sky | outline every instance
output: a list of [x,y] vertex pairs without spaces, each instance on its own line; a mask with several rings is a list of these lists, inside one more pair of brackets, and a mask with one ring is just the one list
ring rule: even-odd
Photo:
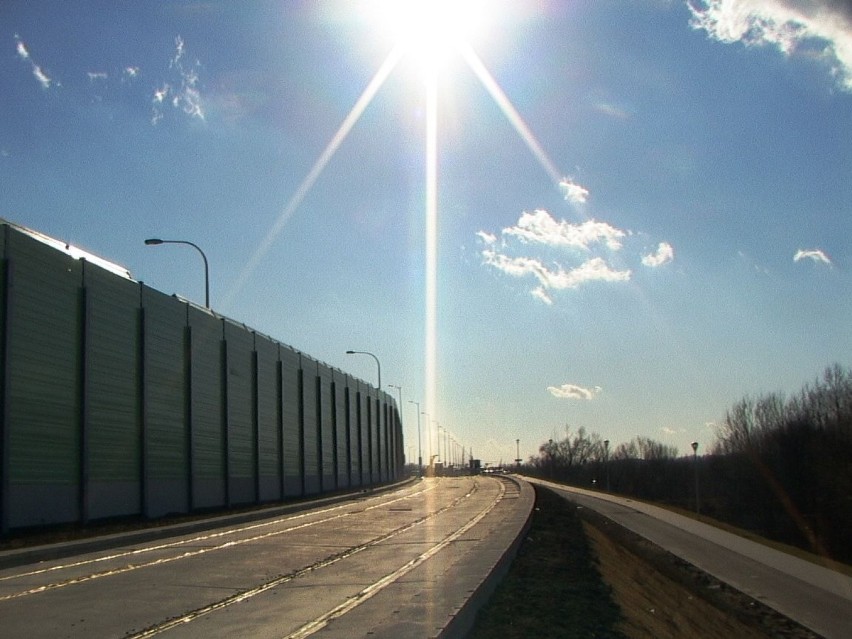
[[193,241],[209,257],[211,308],[335,367],[376,384],[374,359],[347,350],[371,351],[380,359],[384,389],[402,399],[406,454],[416,458],[419,401],[423,459],[438,449],[439,426],[475,457],[494,464],[535,454],[542,443],[583,427],[616,445],[641,435],[676,447],[681,455],[708,450],[727,409],[744,396],[796,392],[831,364],[852,365],[852,6],[839,0],[503,0],[444,3],[444,15],[376,0],[266,1],[35,2],[4,0],[0,7],[0,216],[119,263],[147,285],[203,304],[203,262],[190,246],[144,246],[148,237]]

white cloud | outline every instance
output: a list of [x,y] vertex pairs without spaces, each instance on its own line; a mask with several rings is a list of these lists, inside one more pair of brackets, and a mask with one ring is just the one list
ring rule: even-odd
[[673,247],[669,244],[665,242],[661,242],[658,246],[656,252],[642,256],[641,261],[643,265],[651,267],[658,267],[673,261],[674,257]]
[[822,250],[816,249],[805,249],[807,250],[800,249],[794,254],[793,260],[796,262],[806,259],[810,259],[816,262],[825,263],[823,264],[831,265],[832,263],[830,259]]
[[[188,67],[184,63],[185,43],[181,37],[177,36],[175,40],[175,54],[169,64],[169,69],[173,71],[175,84],[165,83],[162,88],[156,90],[153,97],[152,124],[156,124],[165,117],[162,105],[167,104],[193,118],[205,120],[204,101],[201,94],[199,76],[196,68],[201,66],[199,61]],[[134,77],[139,69],[128,67],[125,71],[129,77]],[[129,74],[130,69],[134,69],[133,75]]]
[[622,245],[620,240],[625,236],[625,232],[606,223],[593,220],[589,220],[578,225],[564,220],[555,220],[547,211],[537,210],[531,213],[525,211],[521,216],[516,226],[504,229],[503,234],[514,236],[526,242],[533,242],[555,247],[571,247],[588,251],[591,244],[602,242],[611,250],[619,250]]
[[567,289],[576,288],[585,283],[595,281],[620,282],[629,281],[631,274],[629,270],[619,271],[612,269],[601,257],[596,257],[584,262],[581,266],[566,271],[560,267],[557,271],[551,274],[550,283],[550,288],[559,289]]
[[587,255],[571,266],[551,254],[555,251],[568,249],[565,259],[577,260],[577,249],[587,254],[595,249],[616,251],[622,249],[622,239],[632,234],[604,222],[592,220],[577,224],[555,219],[545,210],[522,213],[516,225],[502,229],[501,235],[479,230],[476,235],[481,246],[481,256],[484,264],[514,278],[532,278],[536,281],[529,291],[533,298],[547,305],[554,304],[553,291],[575,289],[593,282],[625,282],[631,279],[631,269],[616,270],[600,255]]
[[565,200],[577,204],[581,204],[586,202],[589,194],[588,190],[580,185],[575,183],[571,178],[565,177],[560,181],[559,186],[563,191]]
[[553,306],[553,299],[546,291],[541,285],[531,291],[531,295],[545,304],[549,306]]
[[108,74],[104,72],[86,72],[91,83],[97,80],[104,81],[108,79]]
[[692,14],[691,25],[697,29],[703,29],[712,37],[724,43],[742,42],[747,45],[773,45],[787,55],[792,55],[801,49],[806,49],[812,54],[815,50],[821,59],[829,65],[831,72],[841,87],[852,92],[852,7],[849,3],[836,0],[696,0],[687,3]]
[[45,89],[49,89],[52,82],[52,79],[37,65],[33,65],[33,74],[34,76],[42,86]]
[[537,259],[526,257],[510,257],[491,248],[487,248],[482,251],[484,263],[514,277],[534,276],[540,285],[533,295],[543,301],[550,298],[546,290],[558,290],[573,289],[590,282],[597,281],[620,282],[630,280],[630,270],[622,271],[613,270],[601,257],[591,258],[576,268],[566,269],[557,264],[550,268]]
[[129,66],[124,68],[122,74],[122,78],[131,80],[137,78],[140,72],[140,68],[138,67]]
[[162,88],[155,90],[153,99],[154,103],[159,104],[163,102],[170,92],[171,88],[168,84],[164,84]]
[[491,245],[497,242],[497,237],[493,234],[489,233],[485,231],[479,231],[475,234],[487,245]]
[[29,60],[30,56],[28,50],[25,45],[22,41],[18,39],[16,43],[16,50],[19,57],[23,60]]
[[44,89],[49,89],[53,81],[41,67],[33,60],[27,47],[17,34],[15,35],[16,43],[16,51],[18,55],[22,60],[30,63],[33,75],[39,83]]
[[562,399],[566,399],[591,400],[603,390],[600,386],[596,386],[591,389],[576,385],[566,383],[558,387],[550,386],[546,388],[553,396]]

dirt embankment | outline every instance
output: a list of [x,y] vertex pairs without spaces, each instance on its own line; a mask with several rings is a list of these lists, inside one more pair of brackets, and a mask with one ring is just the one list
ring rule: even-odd
[[479,615],[471,639],[546,637],[574,638],[605,637],[640,639],[751,639],[764,638],[819,639],[817,635],[596,513],[576,506],[547,490],[536,487],[536,506],[528,534],[508,574]]
[[584,531],[593,548],[602,578],[610,587],[622,614],[619,628],[627,637],[652,639],[694,637],[727,639],[738,638],[763,638],[820,639],[817,635],[748,596],[730,587],[629,531],[590,511],[579,509]]

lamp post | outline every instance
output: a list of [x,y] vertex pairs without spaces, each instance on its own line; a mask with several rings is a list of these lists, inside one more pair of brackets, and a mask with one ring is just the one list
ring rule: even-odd
[[432,439],[430,423],[430,416],[426,411],[422,411],[420,414],[426,416],[427,441],[428,455],[428,462],[427,466],[431,466],[432,462]]
[[209,309],[210,307],[209,292],[209,269],[207,257],[200,247],[192,242],[183,240],[169,240],[157,238],[149,238],[144,240],[145,245],[152,246],[152,245],[171,244],[183,244],[191,246],[199,252],[203,260],[204,265],[205,287],[205,307]]
[[422,453],[421,444],[420,409],[420,403],[415,401],[409,400],[409,403],[416,405],[417,409],[417,428],[418,450],[418,477],[422,477]]
[[399,402],[400,410],[401,412],[403,400],[402,399],[402,387],[397,385],[390,384],[388,388],[393,388],[397,389],[399,397]]
[[377,364],[378,378],[378,383],[377,390],[381,391],[382,387],[381,380],[381,365],[379,360],[377,356],[370,352],[363,351],[347,350],[345,354],[362,354],[367,355],[373,358]]
[[443,470],[446,468],[446,462],[444,458],[443,451],[442,440],[443,442],[442,432],[442,428],[439,423],[436,422],[437,426],[438,442],[437,454],[442,463]]
[[518,471],[520,468],[521,463],[521,459],[519,453],[519,439],[516,439],[516,458],[515,460]]
[[610,473],[609,466],[608,457],[609,439],[604,440],[605,455],[605,459],[604,464],[605,462],[606,482],[606,489],[608,493],[610,490]]
[[442,459],[441,450],[441,428],[440,423],[436,420],[432,420],[432,423],[434,426],[431,432],[431,436],[434,437],[437,435],[436,448],[432,452],[433,456],[439,459]]
[[692,442],[691,445],[694,455],[694,462],[695,484],[695,502],[696,514],[700,514],[699,480],[697,461],[697,454],[698,442]]

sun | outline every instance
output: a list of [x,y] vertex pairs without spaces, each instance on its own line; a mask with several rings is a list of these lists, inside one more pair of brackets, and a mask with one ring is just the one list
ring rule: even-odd
[[375,0],[369,3],[369,10],[382,32],[392,39],[405,55],[414,58],[426,71],[434,71],[443,67],[446,62],[464,44],[469,43],[475,38],[482,27],[484,14],[482,0]]

